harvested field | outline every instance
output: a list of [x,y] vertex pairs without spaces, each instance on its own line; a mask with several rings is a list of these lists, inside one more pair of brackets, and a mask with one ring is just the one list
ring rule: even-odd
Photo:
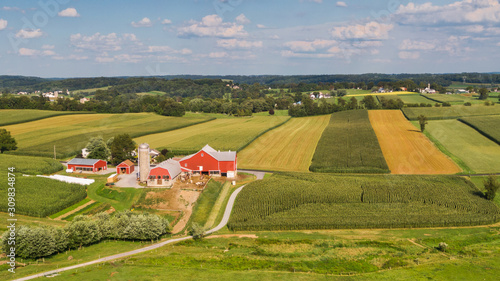
[[330,115],[319,116],[299,118],[293,118],[285,124],[265,134],[257,139],[238,154],[238,167],[244,169],[270,170],[283,171],[308,171],[309,166],[319,140],[330,119]]
[[383,153],[390,170],[394,174],[455,174],[461,172],[461,169],[450,159],[438,150],[431,141],[408,121],[399,110],[377,110],[375,111],[369,111],[370,120],[378,139]]

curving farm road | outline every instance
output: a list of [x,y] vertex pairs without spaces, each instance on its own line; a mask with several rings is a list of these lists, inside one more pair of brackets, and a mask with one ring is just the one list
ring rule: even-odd
[[[56,274],[61,272],[83,267],[95,264],[106,262],[113,260],[156,249],[164,246],[168,244],[174,243],[190,239],[192,239],[192,236],[187,236],[185,237],[172,239],[158,243],[139,249],[106,257],[84,263],[66,267],[33,275],[13,280],[16,281],[29,280],[50,275]],[[212,229],[207,231],[206,234],[210,234],[215,232],[221,229],[226,225],[228,221],[236,198],[239,193],[245,186],[245,184],[237,189],[232,193],[228,202],[222,219],[220,223],[216,227]]]

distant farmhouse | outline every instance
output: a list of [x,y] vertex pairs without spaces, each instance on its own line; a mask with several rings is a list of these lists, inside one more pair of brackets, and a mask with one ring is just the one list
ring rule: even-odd
[[430,84],[427,85],[429,86],[424,89],[421,89],[420,92],[423,93],[427,93],[432,94],[436,93],[436,90],[432,89],[431,90]]

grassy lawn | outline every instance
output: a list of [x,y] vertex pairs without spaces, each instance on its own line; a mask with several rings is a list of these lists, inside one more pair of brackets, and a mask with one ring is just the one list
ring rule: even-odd
[[205,123],[163,133],[148,135],[134,139],[138,143],[149,143],[150,147],[157,148],[168,148],[169,150],[185,152],[193,152],[197,151],[207,144],[218,150],[230,150],[235,151],[240,149],[248,144],[261,134],[287,121],[291,117],[285,116],[256,116],[252,117],[243,117],[239,118],[235,117],[218,119]]
[[149,113],[137,113],[133,114],[101,114],[81,115],[81,114],[48,118],[41,120],[4,127],[17,139],[19,149],[11,153],[39,156],[45,156],[50,157],[54,155],[54,145],[59,159],[76,154],[84,147],[92,137],[101,136],[106,140],[115,135],[124,133],[128,133],[133,137],[137,137],[148,134],[168,131],[188,126],[208,120],[208,117],[194,118],[187,118],[167,117]]
[[105,180],[100,180],[91,185],[87,189],[88,197],[98,202],[109,203],[115,210],[119,211],[126,210],[130,209],[133,204],[139,199],[144,191],[144,189],[128,188],[122,188],[114,187],[110,188],[105,186]]
[[426,128],[432,137],[436,139],[452,154],[459,158],[471,169],[477,173],[496,173],[500,172],[500,146],[482,135],[471,127],[457,120],[442,120],[440,121],[430,121]]
[[261,136],[238,154],[238,167],[248,169],[286,171],[308,171],[310,163],[318,142],[322,134],[330,119],[330,115],[298,118],[293,118],[283,125]]
[[214,180],[210,180],[207,186],[200,195],[193,209],[193,212],[190,219],[191,223],[197,223],[202,226],[206,226],[205,225],[217,200],[223,189],[224,183]]

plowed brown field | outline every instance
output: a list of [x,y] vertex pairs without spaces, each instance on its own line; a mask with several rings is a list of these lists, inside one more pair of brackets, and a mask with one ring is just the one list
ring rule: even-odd
[[392,174],[456,174],[462,170],[450,159],[436,148],[433,143],[429,140],[405,118],[401,111],[397,110],[374,110],[369,112],[370,121],[376,134],[386,161]]

